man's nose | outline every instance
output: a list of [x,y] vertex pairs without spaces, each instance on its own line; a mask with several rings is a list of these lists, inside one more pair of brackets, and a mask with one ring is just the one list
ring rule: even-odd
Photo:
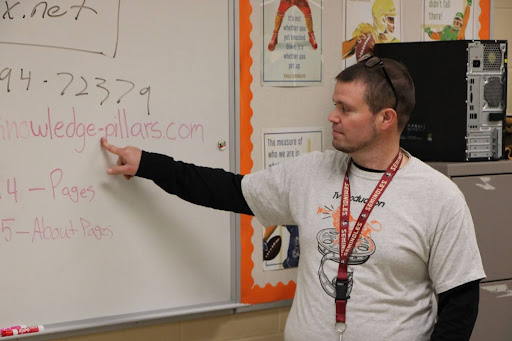
[[335,108],[334,110],[332,110],[328,117],[328,121],[334,123],[339,123],[339,116]]

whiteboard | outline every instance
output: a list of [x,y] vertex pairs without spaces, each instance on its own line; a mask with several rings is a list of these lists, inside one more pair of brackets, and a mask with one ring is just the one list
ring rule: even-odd
[[90,319],[99,320],[157,311],[189,311],[191,307],[222,306],[235,300],[233,216],[229,213],[198,207],[167,194],[150,181],[140,178],[127,181],[121,176],[108,176],[105,169],[117,160],[100,147],[99,138],[104,135],[116,146],[134,145],[146,150],[171,155],[179,160],[229,170],[233,165],[233,147],[222,151],[216,146],[219,140],[232,141],[233,97],[234,12],[232,0],[197,0],[193,1],[173,0],[97,0],[39,1],[25,0],[0,4],[0,82],[0,265],[4,272],[0,281],[2,304],[0,326],[71,323]]

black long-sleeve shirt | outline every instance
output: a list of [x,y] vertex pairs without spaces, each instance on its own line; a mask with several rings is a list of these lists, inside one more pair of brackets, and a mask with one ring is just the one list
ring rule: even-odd
[[[216,209],[251,215],[254,215],[243,196],[241,183],[244,175],[235,174],[224,170],[198,166],[174,160],[172,157],[143,151],[139,168],[136,175],[151,180],[168,193],[173,194],[189,202],[199,205]],[[431,341],[464,341],[469,340],[478,314],[479,294],[479,280],[463,284],[445,292],[438,294],[438,318],[431,337]]]

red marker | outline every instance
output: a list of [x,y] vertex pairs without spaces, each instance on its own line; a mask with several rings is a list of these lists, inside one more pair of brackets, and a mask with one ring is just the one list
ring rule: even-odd
[[7,330],[3,330],[1,333],[2,337],[7,336],[19,335],[23,334],[39,332],[44,331],[44,328],[41,324],[40,326],[26,327],[19,328]]
[[0,334],[1,336],[1,332],[9,330],[18,329],[26,327],[26,325],[17,325],[19,326],[14,326],[6,328],[0,328]]

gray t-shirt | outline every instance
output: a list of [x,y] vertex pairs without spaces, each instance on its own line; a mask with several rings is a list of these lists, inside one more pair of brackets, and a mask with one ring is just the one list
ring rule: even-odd
[[[435,295],[471,281],[481,279],[485,276],[475,236],[471,215],[462,193],[451,180],[416,158],[411,156],[407,164],[399,170],[373,210],[349,259],[349,299],[347,305],[347,329],[343,336],[343,341],[391,340],[396,341],[429,340],[434,326],[437,310]],[[339,256],[338,235],[342,184],[349,158],[346,154],[335,151],[313,152],[265,170],[246,175],[242,182],[243,194],[255,216],[265,226],[280,224],[299,224],[300,245],[301,249],[296,292],[285,330],[285,340],[338,340],[339,336],[335,329],[334,281],[337,275]],[[352,165],[350,171],[351,207],[350,232],[366,201],[383,174],[364,171]]]

